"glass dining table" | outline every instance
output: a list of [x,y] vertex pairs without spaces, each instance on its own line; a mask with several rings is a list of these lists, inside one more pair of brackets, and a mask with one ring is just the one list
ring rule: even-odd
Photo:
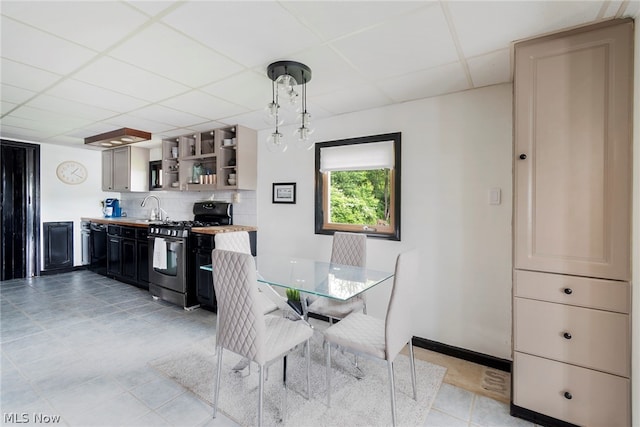
[[[302,258],[280,255],[266,254],[256,257],[257,265],[258,281],[274,287],[297,290],[302,293],[324,297],[340,301],[345,301],[362,293],[376,286],[393,277],[394,273],[359,267],[338,264]],[[306,298],[301,298],[303,314],[306,318]],[[212,270],[212,265],[205,265],[200,268],[207,270]]]

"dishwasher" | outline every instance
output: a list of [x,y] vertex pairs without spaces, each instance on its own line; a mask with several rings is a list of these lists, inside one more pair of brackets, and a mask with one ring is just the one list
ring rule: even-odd
[[81,263],[83,266],[87,266],[91,264],[91,231],[90,222],[82,221],[81,224],[81,248],[82,252]]
[[91,233],[90,234],[90,257],[91,261],[89,267],[93,271],[99,274],[106,275],[107,259],[107,227],[105,224],[91,223],[90,226]]

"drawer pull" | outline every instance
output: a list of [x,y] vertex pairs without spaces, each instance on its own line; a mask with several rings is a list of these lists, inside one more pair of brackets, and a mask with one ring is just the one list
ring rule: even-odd
[[564,392],[564,396],[567,400],[571,400],[573,396],[572,395],[570,392]]
[[563,335],[564,338],[568,340],[569,340],[573,337],[572,336],[569,332],[564,332]]
[[571,288],[564,288],[564,293],[568,295],[572,294],[572,292],[573,292]]

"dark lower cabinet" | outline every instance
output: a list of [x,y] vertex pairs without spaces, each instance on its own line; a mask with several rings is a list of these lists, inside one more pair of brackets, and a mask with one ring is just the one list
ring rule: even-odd
[[149,284],[149,254],[148,233],[148,229],[136,229],[136,242],[137,264],[137,285],[148,290]]
[[121,276],[122,270],[122,265],[121,246],[122,238],[120,237],[121,231],[121,227],[119,226],[109,225],[107,229],[107,267],[106,272],[108,276],[114,276],[116,277]]
[[196,296],[197,300],[201,307],[209,309],[213,311],[217,311],[217,304],[213,284],[213,280],[211,271],[202,270],[200,266],[211,264],[212,260],[211,255],[214,245],[214,236],[194,233],[191,237],[190,272],[193,274],[187,279],[195,281]]
[[[217,311],[217,303],[214,288],[212,272],[199,268],[204,265],[210,265],[212,261],[211,251],[215,248],[215,240],[214,235],[207,234],[193,233],[190,238],[189,271],[188,279],[195,282],[193,286],[196,290],[197,301],[202,307],[210,310]],[[257,237],[257,233],[253,231],[249,233],[251,253],[256,257]]]
[[44,248],[44,270],[55,270],[73,268],[73,221],[68,222],[47,222],[43,224]]
[[109,225],[107,229],[107,262],[106,275],[130,284],[143,288],[148,289],[149,272],[148,247],[148,230],[135,227]]

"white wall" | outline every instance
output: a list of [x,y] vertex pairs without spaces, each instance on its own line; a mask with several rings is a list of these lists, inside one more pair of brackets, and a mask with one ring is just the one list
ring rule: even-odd
[[[322,141],[400,131],[402,135],[402,242],[368,239],[368,265],[392,271],[398,252],[417,247],[422,260],[419,283],[415,283],[414,330],[413,335],[511,360],[511,307],[512,129],[512,85],[505,84],[455,94],[427,99],[316,121],[314,139]],[[267,152],[263,142],[269,131],[259,132],[258,252],[275,252],[328,259],[332,237],[314,234],[314,151],[289,150],[282,155]],[[297,182],[297,203],[293,205],[271,204],[271,186],[273,182]],[[384,283],[368,294],[368,312],[381,318],[386,310],[390,286]],[[488,190],[498,186],[502,191],[502,205],[488,205]]]
[[[81,240],[80,217],[102,217],[102,211],[100,201],[110,197],[118,197],[118,193],[101,192],[101,151],[90,150],[45,144],[40,144],[41,156],[40,182],[41,188],[41,222],[74,221],[74,265],[81,265]],[[73,185],[64,184],[56,177],[56,167],[64,160],[74,160],[83,164],[87,168],[88,176],[84,183]],[[44,269],[44,261],[43,250],[41,250],[41,268]],[[41,242],[43,247],[44,241],[41,234]]]

